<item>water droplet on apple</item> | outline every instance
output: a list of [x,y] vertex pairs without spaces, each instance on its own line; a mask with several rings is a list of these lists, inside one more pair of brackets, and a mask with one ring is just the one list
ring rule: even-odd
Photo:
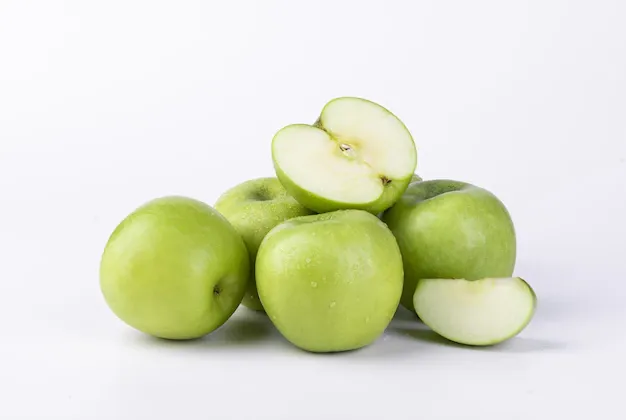
[[332,301],[329,306],[331,308],[335,307],[336,306],[336,302],[334,301]]
[[310,258],[306,258],[306,260],[305,260],[307,264],[311,262],[311,259]]
[[271,317],[274,321],[275,319],[276,321],[277,317],[276,315],[272,315]]
[[368,315],[365,319],[365,323],[369,323],[370,322],[370,318]]
[[312,288],[316,288],[317,286],[317,282],[313,281],[310,283]]

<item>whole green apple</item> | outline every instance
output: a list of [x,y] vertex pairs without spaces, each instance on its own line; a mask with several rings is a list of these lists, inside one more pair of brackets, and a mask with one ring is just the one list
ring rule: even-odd
[[405,280],[401,302],[407,309],[414,310],[413,297],[418,280],[428,278],[464,279],[471,280],[493,277],[511,277],[516,259],[516,234],[509,212],[500,200],[487,190],[464,182],[438,179],[412,183],[397,203],[383,214],[382,219],[390,228],[396,237],[403,256]]
[[282,223],[270,231],[261,243],[256,262],[256,276],[259,295],[266,312],[281,334],[296,347],[312,352],[336,352],[356,349],[371,344],[382,334],[394,315],[402,292],[403,280],[402,258],[396,240],[386,225],[375,216],[363,210],[341,210],[333,212],[299,217]]
[[382,106],[366,99],[353,97],[339,97],[327,102],[314,124],[291,124],[278,131],[272,139],[272,156],[276,174],[289,193],[304,206],[320,213],[343,209],[361,209],[377,214],[385,210],[398,200],[408,185],[417,165],[417,150],[410,132],[398,117]]
[[166,339],[192,339],[206,335],[221,326],[234,312],[243,298],[249,275],[249,259],[243,241],[232,225],[226,219],[210,206],[194,199],[174,196],[155,199],[136,209],[119,224],[108,240],[101,259],[100,272],[100,286],[107,304],[117,317],[132,327],[147,334]]
[[264,237],[273,227],[286,220],[300,216],[309,215],[313,212],[299,204],[295,199],[288,194],[278,179],[273,177],[255,179],[244,182],[230,189],[220,196],[215,205],[215,209],[228,219],[242,237],[247,248],[250,259],[250,265],[251,271],[247,289],[242,302],[244,306],[254,310],[262,311],[263,307],[258,296],[254,271],[256,257],[258,249]]

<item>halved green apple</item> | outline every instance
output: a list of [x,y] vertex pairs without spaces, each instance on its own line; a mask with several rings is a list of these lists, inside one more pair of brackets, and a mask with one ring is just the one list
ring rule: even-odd
[[488,278],[470,281],[463,279],[429,279],[419,280],[412,300],[417,314],[424,323],[434,331],[448,340],[466,345],[481,346],[498,344],[519,334],[530,322],[534,314],[536,306],[536,294],[528,283],[518,276],[509,278]]
[[288,125],[277,132],[272,141],[272,156],[277,176],[287,191],[304,206],[319,213],[343,209],[361,209],[376,214],[392,206],[401,196],[411,181],[417,165],[417,152],[412,136],[404,124],[389,110],[371,101],[353,97],[340,97],[332,100],[325,105],[316,123],[312,125],[302,124]]

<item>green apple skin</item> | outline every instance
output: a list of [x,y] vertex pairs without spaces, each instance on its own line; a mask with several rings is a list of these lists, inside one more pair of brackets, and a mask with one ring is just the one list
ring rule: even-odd
[[300,187],[291,181],[276,164],[275,169],[276,175],[289,194],[295,198],[298,202],[317,213],[322,213],[340,210],[358,209],[367,211],[373,214],[378,214],[392,206],[407,188],[412,179],[412,176],[402,179],[396,179],[385,188],[383,194],[376,200],[370,203],[360,204],[345,203],[325,198],[305,190]]
[[256,262],[257,285],[261,301],[272,322],[286,339],[294,345],[306,351],[319,353],[355,350],[373,343],[385,330],[397,309],[403,286],[403,271],[401,254],[394,236],[382,221],[370,213],[362,210],[338,210],[338,211],[295,218],[282,223],[269,232],[260,246]]
[[109,238],[101,258],[100,271],[100,287],[106,302],[115,315],[131,327],[150,335],[164,339],[179,340],[199,338],[218,328],[233,314],[243,298],[249,275],[249,258],[243,241],[233,226],[211,206],[191,198],[172,196],[156,199],[144,204],[129,215],[118,225]]
[[[411,177],[409,184],[410,185],[416,182],[422,182],[423,180],[419,175],[415,174]],[[377,214],[377,217],[382,220],[384,213],[384,211]]]
[[292,197],[288,194],[277,178],[273,177],[267,177],[246,181],[230,189],[221,195],[214,206],[235,228],[244,240],[250,259],[250,276],[247,289],[242,304],[251,310],[264,311],[258,295],[254,270],[257,252],[262,240],[269,231],[278,224],[291,218],[313,214],[313,212],[301,205]]
[[394,206],[385,212],[382,218],[395,235],[403,256],[405,279],[401,304],[414,312],[413,297],[418,280],[426,278],[459,278],[471,280],[493,277],[511,277],[516,261],[516,234],[510,214],[502,202],[490,192],[482,188],[461,181],[438,179],[412,183]]

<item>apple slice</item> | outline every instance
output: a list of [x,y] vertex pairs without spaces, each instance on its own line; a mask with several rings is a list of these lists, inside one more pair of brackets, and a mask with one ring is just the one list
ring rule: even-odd
[[536,305],[536,296],[529,284],[519,277],[510,278],[488,278],[470,281],[463,279],[429,279],[419,280],[413,299],[415,310],[420,319],[435,332],[449,340],[462,344],[478,346],[493,345],[509,339],[520,333],[528,324],[533,317]]
[[384,107],[365,99],[350,97],[340,97],[326,103],[315,125],[299,124],[288,125],[277,132],[272,141],[272,156],[277,176],[288,192],[304,206],[318,213],[350,208],[365,210],[375,214],[392,206],[400,197],[409,185],[417,165],[417,152],[412,136],[406,127],[397,117]]

